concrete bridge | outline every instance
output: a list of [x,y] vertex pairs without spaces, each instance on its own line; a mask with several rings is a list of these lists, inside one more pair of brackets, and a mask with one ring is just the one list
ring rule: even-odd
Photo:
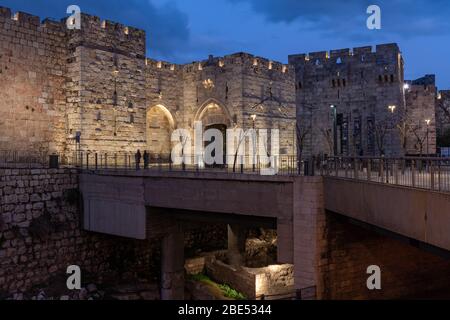
[[205,172],[180,172],[102,170],[84,173],[79,176],[84,205],[84,228],[90,231],[137,239],[162,238],[162,297],[166,299],[183,299],[184,282],[183,229],[190,223],[210,221],[229,224],[228,235],[229,260],[238,265],[243,246],[242,225],[276,228],[278,236],[278,262],[294,264],[295,285],[298,295],[305,299],[322,297],[323,282],[322,265],[328,242],[326,234],[327,224],[326,212],[333,212],[398,235],[445,251],[450,250],[450,194],[402,186],[396,186],[342,177],[322,176],[267,176]]

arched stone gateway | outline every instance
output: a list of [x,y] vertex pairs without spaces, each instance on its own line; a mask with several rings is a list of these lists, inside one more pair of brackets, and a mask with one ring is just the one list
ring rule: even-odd
[[[214,99],[206,101],[198,111],[195,117],[195,121],[201,121],[204,131],[211,129],[216,129],[222,132],[223,138],[223,152],[224,156],[222,164],[216,164],[212,167],[222,166],[225,164],[226,156],[226,130],[232,126],[232,121],[231,116],[227,108]],[[214,141],[205,142],[204,146],[206,147]],[[212,155],[214,158],[215,154]]]
[[213,99],[210,99],[201,106],[197,112],[195,117],[195,121],[201,121],[204,127],[215,125],[224,125],[228,128],[232,126],[232,119],[231,115],[226,107],[219,102]]
[[157,105],[148,109],[146,119],[146,125],[147,151],[149,151],[152,158],[166,158],[170,157],[171,149],[171,135],[175,127],[175,122],[169,110],[162,105]]

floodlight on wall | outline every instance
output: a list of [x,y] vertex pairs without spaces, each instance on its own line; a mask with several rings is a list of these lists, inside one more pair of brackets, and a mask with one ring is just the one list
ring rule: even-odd
[[405,91],[406,90],[409,90],[410,86],[408,83],[405,83],[403,87]]
[[425,122],[428,127],[431,123],[431,120],[430,119],[426,119]]
[[388,105],[388,109],[392,112],[390,113],[394,113],[396,109],[396,106],[395,105],[391,105],[389,107]]
[[209,79],[205,79],[202,84],[205,89],[211,89],[215,87],[214,81],[213,80],[208,78]]

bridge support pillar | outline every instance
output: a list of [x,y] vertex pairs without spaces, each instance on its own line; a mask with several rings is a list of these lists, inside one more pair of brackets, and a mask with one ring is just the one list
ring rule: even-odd
[[227,254],[230,265],[236,267],[242,266],[244,264],[244,260],[246,237],[246,230],[242,226],[233,224],[234,225],[228,225],[228,250]]
[[184,298],[185,281],[184,276],[184,232],[177,230],[165,235],[162,241],[161,284],[161,300],[183,300]]
[[322,177],[302,177],[295,182],[294,187],[293,229],[294,263],[294,283],[298,299],[308,300],[321,299],[323,290],[322,287],[322,276],[320,268],[322,252],[326,246],[324,232],[326,222],[325,218],[323,182]]

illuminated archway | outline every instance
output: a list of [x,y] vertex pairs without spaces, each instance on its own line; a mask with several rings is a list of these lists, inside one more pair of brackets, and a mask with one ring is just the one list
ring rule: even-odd
[[[226,160],[226,135],[227,129],[232,127],[234,124],[228,109],[216,100],[210,99],[203,104],[198,110],[195,117],[195,121],[200,121],[202,124],[203,130],[214,129],[218,130],[222,133],[223,137],[223,153],[224,155],[223,162],[220,164],[211,165],[214,167],[219,166],[223,166]],[[204,145],[205,149],[211,142],[207,142]],[[212,155],[215,156],[215,150]]]
[[204,127],[215,125],[223,125],[228,128],[233,126],[233,123],[231,115],[226,107],[216,100],[214,99],[210,99],[204,103],[198,110],[195,116],[195,121],[201,121]]
[[171,135],[176,125],[173,117],[169,110],[162,105],[155,105],[147,110],[146,121],[146,129],[147,151],[149,151],[152,158],[166,158],[170,157],[171,149]]

